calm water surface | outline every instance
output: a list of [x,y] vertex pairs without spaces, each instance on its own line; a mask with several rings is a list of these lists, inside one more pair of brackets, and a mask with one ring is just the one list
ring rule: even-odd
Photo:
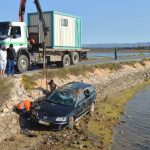
[[150,150],[150,86],[147,87],[139,91],[127,104],[125,110],[125,115],[123,115],[121,119],[122,123],[116,127],[115,131],[114,132],[114,141],[112,146],[112,150]]
[[[140,53],[136,52],[129,52],[119,53],[118,51],[118,57],[127,57],[138,56],[142,55],[145,56],[150,56],[150,53],[146,52],[148,53],[144,52]],[[109,53],[111,52],[107,53],[102,53],[104,52],[100,53],[93,53],[91,52],[87,54],[88,59],[89,58],[98,57],[114,57],[114,53]]]

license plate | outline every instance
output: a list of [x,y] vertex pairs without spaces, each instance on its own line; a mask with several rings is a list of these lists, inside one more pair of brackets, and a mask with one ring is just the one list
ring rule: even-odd
[[39,120],[39,123],[45,125],[50,125],[50,123],[45,121]]

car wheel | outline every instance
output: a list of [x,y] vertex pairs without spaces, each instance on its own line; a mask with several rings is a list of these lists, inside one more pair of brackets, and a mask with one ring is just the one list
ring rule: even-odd
[[71,117],[69,119],[68,125],[68,129],[72,130],[74,127],[74,119],[75,118]]
[[89,112],[91,116],[93,116],[95,108],[95,103],[93,102],[90,108],[90,112]]

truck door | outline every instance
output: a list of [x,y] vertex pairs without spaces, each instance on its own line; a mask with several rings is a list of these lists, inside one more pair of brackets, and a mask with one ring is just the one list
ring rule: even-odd
[[11,27],[10,36],[11,40],[10,41],[14,46],[14,48],[16,51],[17,52],[19,48],[26,47],[28,47],[26,45],[26,41],[25,40],[26,36],[23,34],[25,34],[23,29],[19,26],[13,26]]

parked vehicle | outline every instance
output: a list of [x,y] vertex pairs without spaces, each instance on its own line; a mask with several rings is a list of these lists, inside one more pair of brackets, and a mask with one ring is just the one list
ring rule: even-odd
[[49,95],[45,101],[43,101],[33,108],[32,113],[32,118],[37,122],[40,124],[47,125],[51,127],[53,129],[60,129],[64,127],[68,127],[69,129],[73,129],[75,122],[76,122],[82,117],[89,112],[91,114],[93,114],[95,106],[96,98],[95,89],[93,85],[84,83],[82,82],[71,82],[61,87],[56,90],[50,95]]

